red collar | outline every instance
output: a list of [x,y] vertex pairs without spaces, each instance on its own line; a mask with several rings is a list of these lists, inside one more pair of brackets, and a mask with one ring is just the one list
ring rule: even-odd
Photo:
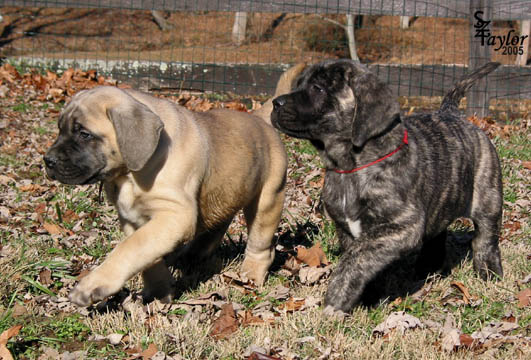
[[364,165],[360,167],[349,170],[332,169],[337,173],[344,174],[349,173],[353,173],[373,165],[380,162],[389,157],[390,157],[399,151],[403,146],[408,144],[408,133],[406,128],[404,131],[404,135],[402,141],[402,142],[395,150],[384,156],[370,163]]

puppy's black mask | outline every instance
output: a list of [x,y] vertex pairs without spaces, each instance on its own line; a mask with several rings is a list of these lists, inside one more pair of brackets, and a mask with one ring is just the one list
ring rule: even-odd
[[330,60],[307,68],[299,77],[295,89],[292,93],[278,97],[273,100],[274,109],[271,115],[271,120],[274,127],[291,136],[310,140],[318,148],[322,148],[322,144],[331,143],[338,141],[348,143],[352,146],[359,148],[363,147],[367,140],[380,134],[394,123],[399,117],[399,108],[389,88],[364,67],[347,60]]
[[54,143],[47,152],[44,157],[47,173],[50,178],[66,184],[88,184],[95,183],[105,178],[104,169],[106,165],[106,160],[105,156],[100,149],[101,139],[97,136],[71,118],[74,114],[68,114],[64,113],[59,120],[59,126],[60,132],[58,137]]
[[285,133],[294,137],[312,140],[318,143],[322,140],[323,135],[330,133],[337,134],[342,124],[337,124],[337,118],[344,118],[344,111],[352,112],[354,108],[345,109],[338,99],[341,92],[345,90],[346,67],[338,66],[331,71],[326,71],[325,68],[319,69],[312,67],[304,72],[297,81],[296,88],[292,93],[278,97],[273,100],[274,110],[271,116],[273,126]]

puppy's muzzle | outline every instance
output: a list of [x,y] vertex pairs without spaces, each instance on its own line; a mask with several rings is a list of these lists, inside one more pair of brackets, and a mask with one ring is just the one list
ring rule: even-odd
[[45,164],[48,169],[53,169],[56,167],[58,160],[56,157],[52,156],[47,154],[47,155],[44,156],[44,160]]

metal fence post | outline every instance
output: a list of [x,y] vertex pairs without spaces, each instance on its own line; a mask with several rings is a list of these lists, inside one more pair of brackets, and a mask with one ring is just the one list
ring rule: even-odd
[[[477,28],[473,27],[477,20],[474,16],[477,11],[482,11],[481,18],[485,21],[490,21],[492,18],[492,0],[470,0],[470,11],[469,15],[470,23],[470,37],[468,72],[470,72],[484,64],[490,61],[490,50],[485,40],[482,45],[483,38],[475,37]],[[479,117],[486,117],[488,113],[489,99],[487,88],[487,78],[482,78],[476,82],[476,84],[466,93],[467,103],[466,115],[470,116],[475,114]],[[492,23],[489,25],[492,30]]]

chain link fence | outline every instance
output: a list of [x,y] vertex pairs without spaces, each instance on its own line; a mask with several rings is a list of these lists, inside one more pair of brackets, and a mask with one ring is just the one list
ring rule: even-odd
[[501,0],[282,0],[275,1],[191,0],[174,1],[140,0],[11,1],[0,1],[0,57],[19,65],[38,66],[60,70],[70,68],[95,69],[144,90],[174,92],[185,90],[197,91],[228,92],[245,95],[272,94],[279,75],[290,65],[301,62],[313,63],[328,58],[354,58],[366,64],[391,86],[396,95],[409,98],[443,96],[466,71],[490,60],[501,62],[504,66],[478,86],[467,97],[469,113],[486,115],[488,108],[500,110],[510,117],[513,112],[529,118],[531,103],[531,66],[528,58],[531,9],[531,1]]

